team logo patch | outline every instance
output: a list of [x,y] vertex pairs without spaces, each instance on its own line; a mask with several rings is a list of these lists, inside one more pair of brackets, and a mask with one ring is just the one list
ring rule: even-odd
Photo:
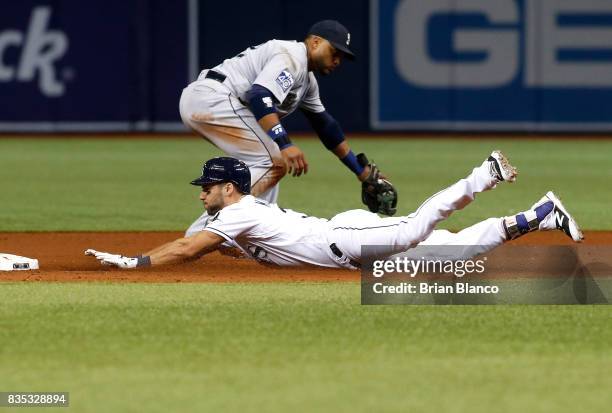
[[262,100],[266,107],[271,108],[273,107],[273,102],[271,97],[264,97]]
[[276,81],[281,87],[283,91],[283,92],[287,92],[292,86],[294,84],[294,80],[292,76],[288,71],[284,70],[283,70],[276,79]]
[[284,132],[283,126],[280,123],[272,127],[272,129],[271,129],[275,136],[283,134]]

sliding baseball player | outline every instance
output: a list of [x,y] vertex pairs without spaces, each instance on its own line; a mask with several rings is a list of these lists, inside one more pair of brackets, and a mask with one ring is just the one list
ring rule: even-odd
[[[498,218],[491,218],[456,233],[435,230],[436,225],[473,201],[478,193],[493,189],[501,182],[513,182],[516,178],[516,170],[500,151],[495,151],[466,177],[430,197],[414,212],[408,216],[381,218],[376,214],[363,210],[346,211],[327,220],[284,209],[250,195],[251,176],[245,163],[234,158],[224,157],[211,159],[204,164],[201,176],[190,183],[202,188],[200,198],[211,218],[205,228],[194,236],[175,240],[137,257],[130,257],[88,249],[84,254],[93,256],[103,264],[124,268],[133,268],[171,264],[198,258],[217,249],[225,242],[234,243],[248,256],[262,263],[289,266],[309,264],[327,267],[359,268],[363,258],[362,245],[375,245],[378,259],[405,252],[420,244],[445,245],[477,245],[481,248],[469,252],[474,255],[487,252],[507,241],[536,230],[561,230],[578,243],[583,237],[577,223],[554,194],[549,192],[529,209],[514,215]],[[460,256],[455,259],[467,259],[472,257]]]

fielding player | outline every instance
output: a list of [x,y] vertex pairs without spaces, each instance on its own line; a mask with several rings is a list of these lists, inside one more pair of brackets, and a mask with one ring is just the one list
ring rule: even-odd
[[[321,101],[317,81],[314,74],[327,75],[336,69],[345,58],[351,60],[355,57],[350,48],[351,37],[347,29],[337,21],[327,20],[313,24],[303,42],[272,40],[256,46],[252,46],[235,56],[210,69],[203,70],[197,80],[184,89],[180,101],[180,112],[183,122],[191,129],[231,156],[239,159],[247,164],[251,172],[251,195],[273,203],[277,202],[279,181],[288,172],[297,177],[308,171],[308,164],[302,151],[292,143],[280,120],[299,108],[304,114],[326,148],[331,151],[364,183],[370,176],[372,183],[377,181],[378,171],[372,169],[365,158],[360,159],[352,152],[338,123],[326,110]],[[205,212],[186,232],[187,237],[202,230],[210,217]],[[395,209],[390,207],[376,212],[392,215]],[[387,188],[387,192],[393,201],[394,188]]]
[[382,218],[375,214],[364,210],[353,210],[338,214],[330,220],[307,216],[250,196],[251,178],[247,164],[234,158],[225,157],[213,158],[204,164],[201,176],[190,183],[202,188],[200,198],[211,218],[207,226],[194,236],[179,239],[161,246],[138,257],[129,257],[88,249],[84,254],[95,256],[102,264],[128,268],[176,263],[197,258],[218,248],[227,241],[238,246],[244,254],[263,263],[290,266],[309,264],[327,267],[359,268],[362,260],[362,245],[377,245],[377,258],[387,257],[404,252],[420,244],[445,245],[481,246],[474,254],[489,251],[506,241],[535,230],[562,230],[577,243],[584,238],[576,222],[553,193],[549,192],[528,210],[515,215],[499,218],[491,218],[456,233],[433,230],[437,224],[474,200],[477,193],[492,189],[502,181],[514,182],[517,171],[499,151],[495,151],[478,167],[474,168],[467,177],[430,197],[414,212],[408,216]]

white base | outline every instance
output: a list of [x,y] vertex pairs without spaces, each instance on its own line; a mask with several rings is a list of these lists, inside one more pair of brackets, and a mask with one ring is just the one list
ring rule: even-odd
[[0,253],[0,271],[14,271],[31,270],[35,270],[39,269],[39,264],[37,259],[33,259],[10,254]]

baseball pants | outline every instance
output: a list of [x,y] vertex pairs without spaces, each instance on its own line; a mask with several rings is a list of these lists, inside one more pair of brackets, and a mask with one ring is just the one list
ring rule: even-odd
[[[275,142],[262,130],[251,111],[237,98],[231,94],[226,86],[216,80],[203,78],[192,83],[183,90],[179,106],[181,117],[184,124],[219,148],[229,156],[239,159],[246,163],[251,173],[251,191],[253,195],[272,203],[277,203],[279,189],[277,184],[286,172],[286,166],[279,149]],[[208,216],[206,212],[195,221],[186,232],[186,237],[202,230],[208,221]]]
[[[474,169],[470,175],[429,198],[413,213],[404,217],[382,218],[375,214],[362,210],[354,210],[336,215],[330,222],[330,231],[329,240],[334,243],[345,256],[347,261],[353,260],[358,262],[362,261],[362,246],[368,246],[370,253],[377,258],[386,258],[397,254],[410,257],[411,249],[418,245],[443,246],[464,246],[468,248],[455,249],[456,253],[455,259],[464,259],[489,251],[503,243],[506,239],[501,218],[491,218],[456,233],[443,230],[433,230],[437,224],[450,216],[452,212],[463,208],[475,199],[476,194],[494,188],[497,183],[490,175],[485,161],[482,166]],[[424,250],[438,257],[434,248]],[[418,258],[423,257],[423,249],[419,249]]]

